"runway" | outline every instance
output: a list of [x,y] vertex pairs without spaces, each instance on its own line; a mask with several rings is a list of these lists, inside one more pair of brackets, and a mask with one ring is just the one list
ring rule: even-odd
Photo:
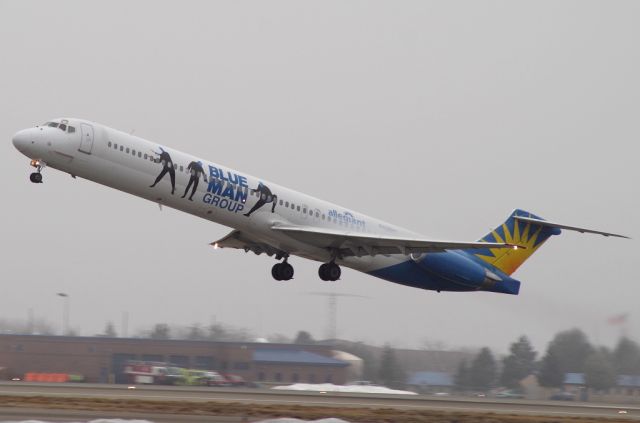
[[[339,393],[326,393],[276,390],[165,386],[138,386],[134,389],[128,389],[127,385],[79,384],[42,384],[18,382],[1,382],[0,387],[0,395],[89,398],[129,399],[163,401],[205,402],[210,401],[233,402],[260,404],[377,408],[387,408],[407,410],[436,410],[454,412],[487,412],[525,415],[568,416],[624,418],[634,420],[640,420],[640,406],[570,402],[512,400],[485,398],[442,397],[424,396]],[[0,409],[0,416],[5,417],[2,413],[9,409]],[[12,408],[13,413],[22,413],[18,409]]]

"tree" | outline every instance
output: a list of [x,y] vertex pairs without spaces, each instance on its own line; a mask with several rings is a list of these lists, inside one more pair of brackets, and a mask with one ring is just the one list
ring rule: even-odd
[[207,339],[205,333],[200,325],[201,324],[195,324],[193,325],[188,327],[188,332],[186,335],[186,339],[191,340],[203,340]]
[[388,344],[386,344],[383,350],[378,373],[378,380],[384,384],[385,386],[395,388],[405,386],[405,374],[396,358],[394,349]]
[[585,382],[587,386],[593,389],[601,391],[611,388],[616,384],[616,374],[615,369],[610,359],[610,355],[605,351],[600,350],[592,353],[585,361]]
[[520,388],[520,381],[534,371],[535,367],[535,359],[537,354],[533,349],[527,337],[522,335],[515,343],[511,344],[509,355],[503,359],[503,368],[500,379],[502,385],[512,389]]
[[169,339],[170,337],[170,329],[168,325],[163,323],[160,323],[155,325],[149,336],[152,339]]
[[539,377],[539,381],[543,386],[552,387],[561,387],[564,381],[565,374],[570,372],[577,373],[584,373],[586,360],[594,351],[585,334],[580,329],[572,329],[558,333],[550,343],[543,358]]
[[497,379],[497,365],[493,355],[490,349],[484,346],[473,360],[469,370],[469,381],[472,388],[480,390],[488,390],[494,387]]
[[561,371],[561,366],[555,349],[549,348],[542,360],[538,377],[538,380],[541,386],[560,388],[564,384],[565,373]]
[[470,372],[468,364],[466,360],[460,362],[458,367],[457,372],[454,377],[455,389],[460,392],[464,392],[470,389],[471,385],[470,380]]
[[295,344],[313,344],[316,342],[315,341],[310,333],[306,331],[299,331],[296,336],[296,337],[294,341]]
[[636,375],[640,374],[640,346],[635,342],[626,337],[622,337],[619,341],[613,353],[613,361],[615,364],[616,370],[618,375]]
[[109,321],[110,322],[107,322],[104,332],[104,336],[107,337],[117,337],[117,334],[113,322]]
[[591,355],[594,350],[584,333],[578,329],[573,329],[567,331],[561,332],[556,335],[549,346],[550,349],[554,349],[558,358],[561,372],[567,372],[584,373],[585,360]]

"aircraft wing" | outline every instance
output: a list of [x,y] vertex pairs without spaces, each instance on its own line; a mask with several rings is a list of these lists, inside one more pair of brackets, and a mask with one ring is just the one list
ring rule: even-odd
[[275,255],[284,254],[286,253],[266,243],[262,242],[239,230],[233,230],[229,234],[217,241],[210,243],[215,248],[230,248],[241,249],[246,252],[251,251],[258,255],[264,253],[270,256]]
[[358,232],[340,231],[328,229],[302,226],[275,225],[272,230],[286,233],[298,240],[317,247],[329,249],[337,249],[342,257],[351,256],[361,256],[381,254],[402,254],[406,255],[415,253],[442,252],[446,250],[489,248],[523,248],[513,244],[482,242],[441,241],[415,238],[408,238],[370,235]]

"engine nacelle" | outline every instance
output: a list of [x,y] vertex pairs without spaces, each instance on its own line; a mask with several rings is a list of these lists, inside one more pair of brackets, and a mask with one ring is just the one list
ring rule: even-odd
[[517,294],[519,290],[520,282],[505,275],[499,275],[480,264],[474,261],[460,252],[449,251],[440,253],[431,253],[418,257],[411,257],[414,262],[423,270],[443,281],[455,284],[466,288],[469,290],[482,290],[513,294]]

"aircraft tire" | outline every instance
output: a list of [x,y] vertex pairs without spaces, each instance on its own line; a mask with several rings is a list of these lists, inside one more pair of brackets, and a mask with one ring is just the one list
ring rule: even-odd
[[281,263],[275,263],[277,264],[273,265],[271,272],[273,278],[277,281],[281,281],[282,279],[280,276],[280,269]]
[[341,274],[341,270],[339,266],[337,264],[333,263],[328,263],[328,265],[326,273],[327,276],[329,281],[336,281],[340,278]]
[[38,172],[34,172],[30,174],[30,181],[33,183],[42,183],[42,174]]
[[327,271],[326,270],[328,266],[328,263],[325,263],[321,265],[318,270],[318,274],[321,280],[326,281],[328,281],[327,275]]
[[282,279],[283,280],[287,281],[292,279],[294,275],[294,270],[293,266],[286,262],[282,263],[281,263],[279,271],[280,275]]

